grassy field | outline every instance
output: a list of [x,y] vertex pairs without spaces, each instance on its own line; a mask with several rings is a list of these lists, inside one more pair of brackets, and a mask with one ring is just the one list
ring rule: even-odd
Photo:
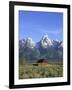
[[44,78],[57,77],[62,77],[63,75],[63,65],[61,64],[48,64],[44,65],[40,64],[36,66],[32,64],[26,64],[22,65],[19,65],[19,79],[23,79],[36,78]]

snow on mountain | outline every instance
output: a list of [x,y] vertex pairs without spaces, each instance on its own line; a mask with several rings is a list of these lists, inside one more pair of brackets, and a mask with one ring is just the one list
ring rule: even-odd
[[46,33],[38,42],[34,42],[32,38],[30,37],[29,37],[26,39],[19,40],[19,56],[23,58],[24,57],[25,59],[25,57],[31,62],[35,61],[33,60],[38,60],[40,58],[46,58],[51,60],[51,62],[54,62],[54,60],[58,60],[58,62],[62,62],[63,54],[63,41],[55,40],[50,39]]
[[60,42],[60,44],[58,48],[63,48],[63,42]]
[[63,41],[60,46],[63,47]]
[[35,47],[35,43],[32,39],[31,37],[28,37],[25,43],[25,46],[29,48],[34,48]]
[[63,49],[63,42],[58,40],[52,40],[47,36],[49,35],[45,34],[44,35],[40,41],[35,43],[31,37],[29,37],[25,40],[26,39],[19,40],[19,46],[22,47],[35,48],[33,47],[39,48],[40,47],[45,48],[52,47],[56,48],[56,47],[60,48],[61,46]]
[[41,41],[41,45],[43,48],[47,48],[51,46],[52,46],[52,42],[49,38],[47,34],[46,34],[42,37]]
[[19,40],[19,46],[22,48],[24,48],[25,44],[25,39],[21,39],[23,40]]
[[54,47],[58,47],[60,45],[60,41],[56,40],[52,40],[53,46]]

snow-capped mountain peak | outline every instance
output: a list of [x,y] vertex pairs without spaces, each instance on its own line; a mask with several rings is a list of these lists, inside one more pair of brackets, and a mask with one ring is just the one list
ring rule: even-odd
[[63,47],[63,41],[61,44],[61,47]]
[[58,48],[63,48],[63,42],[60,42],[60,44]]
[[41,44],[43,48],[48,48],[46,47],[52,46],[52,42],[49,38],[47,34],[46,34],[42,37]]
[[48,38],[48,34],[44,34],[43,37],[44,38]]
[[23,40],[19,40],[19,46],[22,48],[24,48],[25,44],[25,39],[21,39]]
[[46,48],[53,47],[54,48],[58,48],[62,47],[63,49],[63,42],[59,40],[55,39],[57,40],[53,40],[48,37],[48,34],[44,34],[42,38],[39,42],[34,42],[32,38],[30,37],[29,37],[25,40],[26,39],[19,40],[19,43],[20,47],[24,48],[22,47],[26,48],[24,47],[31,48],[40,48],[38,47]]
[[29,48],[34,48],[35,47],[35,43],[32,39],[31,37],[28,37],[26,41],[26,42],[25,46]]

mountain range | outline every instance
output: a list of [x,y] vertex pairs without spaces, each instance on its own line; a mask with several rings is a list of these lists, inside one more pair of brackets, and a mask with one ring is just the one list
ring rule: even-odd
[[45,58],[46,59],[50,62],[62,62],[63,60],[63,41],[55,40],[51,40],[46,33],[45,35],[42,36],[44,37],[40,38],[42,39],[37,42],[34,42],[32,38],[30,37],[29,37],[25,40],[26,39],[19,40],[19,58],[24,58],[29,62],[34,62],[39,59]]

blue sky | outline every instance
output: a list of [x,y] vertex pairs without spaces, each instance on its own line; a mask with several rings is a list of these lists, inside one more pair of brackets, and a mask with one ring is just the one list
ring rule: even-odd
[[36,42],[37,42],[41,39],[44,34],[48,34],[49,38],[53,39],[54,40],[58,39],[59,40],[63,40],[63,13],[53,12],[45,12],[31,11],[24,11],[20,10],[19,13],[19,39],[24,39],[22,38],[27,39],[25,38],[30,37]]

